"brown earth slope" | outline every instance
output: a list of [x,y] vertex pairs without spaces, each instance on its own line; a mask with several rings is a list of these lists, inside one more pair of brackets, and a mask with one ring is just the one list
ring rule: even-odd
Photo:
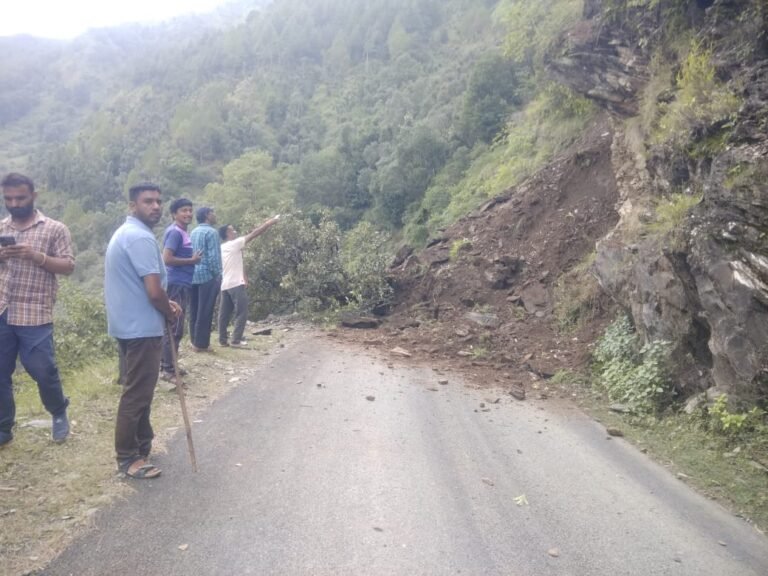
[[596,240],[604,236],[618,221],[616,184],[611,163],[612,131],[607,117],[600,117],[568,150],[522,184],[489,201],[447,229],[420,252],[400,256],[391,271],[396,291],[396,305],[383,328],[370,343],[402,348],[415,356],[447,360],[454,364],[493,368],[487,373],[495,382],[505,381],[512,387],[524,387],[561,370],[582,368],[588,355],[587,347],[604,323],[600,313],[600,302],[595,302],[593,313],[573,331],[563,332],[556,322],[554,294],[558,279],[593,252]]

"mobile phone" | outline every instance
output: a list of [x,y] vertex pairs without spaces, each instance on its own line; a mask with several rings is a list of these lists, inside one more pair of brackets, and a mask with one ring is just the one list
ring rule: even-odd
[[16,243],[15,237],[11,236],[0,236],[0,246],[4,247],[7,246],[15,245]]

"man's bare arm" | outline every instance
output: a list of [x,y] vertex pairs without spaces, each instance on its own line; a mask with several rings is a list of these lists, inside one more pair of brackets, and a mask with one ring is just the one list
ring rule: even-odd
[[247,243],[263,233],[275,224],[276,224],[279,218],[276,216],[267,220],[260,225],[245,236],[245,242]]
[[192,257],[188,258],[180,258],[175,256],[172,250],[168,248],[164,248],[162,254],[164,263],[168,266],[178,266],[193,265],[199,263],[202,258],[202,252],[198,251],[194,253]]

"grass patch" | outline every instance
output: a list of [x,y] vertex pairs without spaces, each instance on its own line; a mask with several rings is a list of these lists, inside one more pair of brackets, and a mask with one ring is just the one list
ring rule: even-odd
[[578,264],[558,278],[554,290],[554,314],[558,325],[561,331],[567,332],[577,329],[586,321],[593,319],[599,310],[599,301],[601,290],[596,277],[590,272],[596,256],[594,250]]
[[[50,438],[50,416],[41,405],[35,384],[26,375],[16,375],[17,424],[12,444],[0,450],[0,575],[25,574],[42,567],[60,552],[82,531],[88,528],[96,511],[119,497],[129,495],[134,490],[130,483],[117,479],[114,455],[114,422],[121,388],[114,383],[117,372],[116,359],[103,359],[63,376],[65,393],[70,399],[69,415],[73,434],[64,445],[54,445]],[[234,375],[248,376],[263,356],[260,352],[276,344],[275,337],[259,339],[251,350],[216,349],[214,354],[196,355],[182,349],[182,363],[191,373],[186,379],[190,386],[187,402],[191,415],[203,410],[213,401],[236,386],[238,382],[230,382]],[[152,452],[163,454],[167,441],[183,424],[177,395],[157,390],[152,408],[152,422],[156,436]],[[37,427],[37,420],[46,427]]]
[[654,136],[656,143],[668,142],[683,148],[688,145],[692,131],[713,125],[726,123],[737,113],[741,101],[729,88],[717,79],[711,50],[707,48],[699,41],[694,41],[691,45],[687,56],[683,61],[681,68],[676,77],[677,92],[673,101],[662,108],[662,112]]
[[675,250],[681,250],[685,247],[686,237],[684,224],[691,210],[702,201],[702,194],[689,195],[685,194],[672,194],[667,198],[661,199],[656,203],[654,220],[647,225],[647,229],[653,233],[662,236],[666,239],[665,244]]
[[766,489],[768,457],[768,436],[746,436],[736,442],[707,429],[704,415],[671,414],[658,419],[651,416],[644,418],[615,414],[602,407],[591,411],[603,424],[620,427],[624,431],[625,437],[675,473],[684,473],[686,482],[703,494],[716,500],[764,530],[768,527],[768,493]]
[[450,247],[449,254],[449,258],[452,263],[458,260],[461,251],[465,251],[472,248],[472,244],[470,240],[466,238],[463,238],[454,240]]

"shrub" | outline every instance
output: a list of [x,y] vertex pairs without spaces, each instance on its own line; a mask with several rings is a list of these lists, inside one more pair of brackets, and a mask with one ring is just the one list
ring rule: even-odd
[[716,72],[712,60],[711,50],[705,48],[697,41],[692,44],[689,52],[676,77],[677,91],[675,99],[667,108],[661,117],[655,139],[659,142],[670,142],[674,145],[688,146],[690,132],[708,128],[714,125],[727,123],[738,110],[740,103],[739,98],[729,91],[727,87],[716,78]]
[[749,412],[735,413],[728,411],[728,399],[726,394],[721,394],[712,406],[708,410],[711,428],[715,431],[726,436],[733,438],[762,428],[762,422],[765,412],[757,407],[753,407]]
[[460,238],[462,239],[457,239],[452,242],[449,252],[449,259],[453,262],[457,260],[459,256],[459,253],[463,250],[470,249],[472,245],[470,240],[466,238]]
[[[305,213],[297,213],[284,218],[268,233],[249,246],[246,262],[252,316],[259,317],[274,312],[298,312],[312,317],[321,312],[336,310],[349,305],[361,308],[370,308],[388,300],[391,293],[385,277],[389,255],[382,249],[387,238],[365,222],[344,235],[328,211],[318,210]],[[257,223],[260,218],[248,218]]]
[[609,326],[595,348],[594,356],[598,385],[608,396],[611,401],[625,403],[629,409],[639,413],[647,413],[655,411],[670,391],[669,370],[670,343],[663,340],[651,341],[639,347],[639,339],[627,317],[622,316]]
[[61,369],[66,371],[82,367],[97,358],[110,356],[116,353],[115,341],[107,333],[106,311],[101,297],[88,294],[69,280],[63,280],[60,287],[54,315],[54,333],[57,361]]
[[378,305],[390,302],[393,292],[385,277],[386,271],[392,256],[384,249],[389,239],[385,234],[378,231],[368,222],[361,222],[344,236],[341,258],[342,269],[346,282],[346,289],[350,299],[356,306],[368,310]]

